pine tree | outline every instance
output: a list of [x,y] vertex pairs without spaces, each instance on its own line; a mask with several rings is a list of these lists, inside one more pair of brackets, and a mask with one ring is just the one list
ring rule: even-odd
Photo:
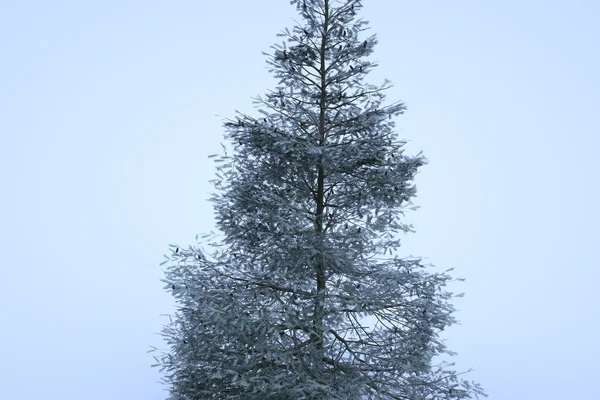
[[198,245],[187,248],[173,247],[164,281],[179,306],[173,320],[162,330],[171,350],[158,358],[173,400],[222,399],[467,399],[484,393],[478,385],[461,380],[446,362],[434,365],[433,358],[449,352],[437,334],[453,322],[452,294],[443,288],[452,278],[446,273],[429,273],[419,259],[398,257],[399,234],[413,229],[402,221],[405,210],[412,207],[411,199],[415,196],[414,176],[426,160],[422,155],[407,156],[394,130],[394,119],[406,110],[404,103],[383,104],[389,81],[377,87],[364,82],[364,77],[377,65],[368,58],[377,43],[376,36],[362,37],[368,23],[355,16],[361,7],[361,0],[292,0],[304,23],[280,34],[286,40],[265,56],[279,82],[275,90],[255,99],[260,118],[239,113],[236,119],[225,121],[226,137],[235,147],[233,154],[217,156],[216,193],[213,198],[220,235],[204,236],[211,252]]

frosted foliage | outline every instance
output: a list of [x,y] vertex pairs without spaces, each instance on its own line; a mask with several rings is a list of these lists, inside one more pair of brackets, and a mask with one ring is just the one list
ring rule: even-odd
[[[273,74],[281,81],[275,89],[255,99],[259,116],[240,114],[224,123],[232,154],[215,155],[217,170],[213,200],[219,234],[204,236],[201,244],[184,248],[173,246],[165,274],[165,288],[174,295],[179,308],[162,331],[170,349],[156,358],[170,389],[170,400],[225,399],[407,399],[414,400],[474,398],[483,393],[479,386],[460,379],[449,363],[433,365],[434,356],[450,354],[437,334],[453,322],[452,294],[444,289],[451,278],[447,273],[430,273],[419,259],[399,258],[400,235],[413,229],[403,222],[404,211],[411,208],[415,193],[414,176],[426,160],[420,155],[408,156],[394,130],[394,119],[406,110],[402,102],[384,105],[387,81],[377,87],[365,83],[365,77],[377,65],[369,58],[378,40],[365,34],[367,23],[357,18],[361,1],[291,1],[301,15],[302,24],[280,34],[284,41],[265,54]],[[377,322],[366,327],[364,317]]]

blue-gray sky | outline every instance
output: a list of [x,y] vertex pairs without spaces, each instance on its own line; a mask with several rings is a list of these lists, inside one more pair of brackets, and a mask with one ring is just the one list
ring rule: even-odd
[[[174,1],[40,1],[0,2],[0,251],[2,258],[0,397],[8,399],[160,400],[166,397],[148,351],[150,345],[164,346],[157,333],[165,321],[159,314],[172,312],[171,300],[162,290],[160,262],[170,243],[193,244],[195,234],[213,230],[212,206],[207,200],[214,169],[206,155],[220,151],[221,117],[232,117],[235,109],[253,113],[251,97],[275,87],[261,53],[278,40],[274,34],[291,25],[296,13],[286,0]],[[405,255],[422,255],[441,269],[455,267],[454,275],[468,279],[455,289],[467,295],[455,303],[461,323],[447,333],[449,347],[460,354],[454,358],[459,369],[476,368],[469,377],[480,382],[494,399],[529,400],[585,399],[594,397],[599,351],[596,289],[600,276],[595,252],[600,241],[598,134],[600,3],[592,0],[515,0],[493,1],[458,0],[454,1],[365,1],[364,15],[381,41],[374,54],[381,66],[368,79],[376,84],[389,77],[395,84],[387,99],[406,101],[409,110],[397,123],[411,153],[423,150],[430,162],[417,177],[420,210],[407,215],[418,231],[405,240]]]

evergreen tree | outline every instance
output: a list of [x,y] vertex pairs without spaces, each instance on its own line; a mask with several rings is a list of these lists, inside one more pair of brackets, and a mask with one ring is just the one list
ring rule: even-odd
[[158,358],[173,400],[226,399],[468,399],[483,393],[478,385],[461,380],[446,362],[435,365],[432,358],[448,352],[437,333],[453,323],[451,294],[443,289],[451,277],[445,273],[428,273],[419,259],[399,258],[399,233],[413,231],[402,219],[416,192],[412,179],[426,160],[421,156],[406,155],[394,129],[394,119],[405,111],[404,103],[382,104],[390,82],[375,87],[364,82],[364,77],[377,65],[368,58],[377,43],[376,36],[362,37],[368,24],[355,16],[361,7],[361,0],[292,0],[304,23],[280,34],[286,40],[265,56],[280,84],[265,96],[256,98],[259,118],[240,113],[236,119],[225,121],[226,137],[235,147],[233,155],[217,156],[216,193],[213,197],[220,236],[204,236],[212,251],[205,251],[200,245],[173,249],[164,281],[179,305],[175,317],[162,331],[171,349]]

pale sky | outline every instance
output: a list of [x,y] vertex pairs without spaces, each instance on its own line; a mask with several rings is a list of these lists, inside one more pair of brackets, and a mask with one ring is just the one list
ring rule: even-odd
[[[295,11],[287,0],[173,1],[143,0],[63,1],[0,1],[0,251],[2,255],[0,355],[0,398],[20,400],[164,400],[167,396],[148,350],[151,345],[165,348],[158,333],[174,305],[162,288],[160,263],[170,244],[193,245],[195,235],[213,229],[213,211],[208,199],[215,166],[206,155],[220,151],[222,117],[234,117],[234,109],[254,114],[251,98],[276,86],[260,53],[279,40],[275,34],[294,23]],[[401,136],[409,141],[408,152],[423,151],[430,162],[417,177],[419,210],[406,216],[418,232],[406,238],[404,254],[425,257],[440,270],[455,267],[454,276],[467,278],[454,289],[467,295],[455,302],[461,323],[447,331],[448,344],[459,369],[475,368],[468,378],[480,382],[494,400],[554,400],[595,398],[600,353],[597,287],[600,276],[596,251],[600,244],[599,137],[600,3],[594,0],[410,1],[365,1],[363,15],[381,41],[373,56],[381,65],[368,79],[375,84],[388,77],[395,85],[387,100],[405,100],[409,111],[397,121]]]

